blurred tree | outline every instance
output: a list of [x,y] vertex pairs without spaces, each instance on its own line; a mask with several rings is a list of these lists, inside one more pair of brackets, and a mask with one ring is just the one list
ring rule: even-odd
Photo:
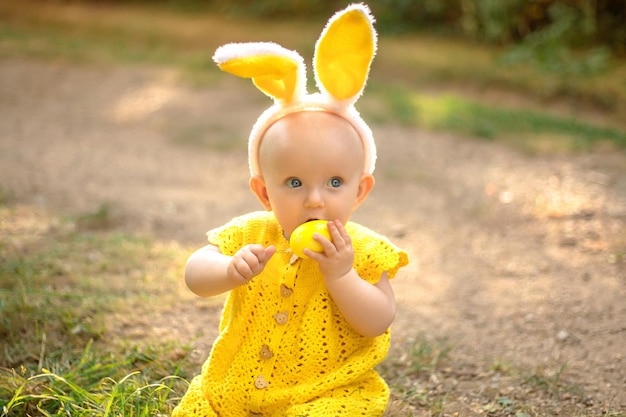
[[[552,43],[581,47],[602,46],[618,54],[626,54],[626,0],[371,0],[366,2],[371,7],[377,19],[379,32],[390,34],[423,31],[452,35],[462,35],[478,41],[507,45],[526,42],[533,44],[541,43],[536,39],[549,37]],[[181,10],[209,10],[214,12],[265,17],[292,17],[309,18],[313,16],[326,16],[354,1],[348,0],[234,0],[224,1],[210,0],[63,0],[61,1],[160,4]]]
[[507,64],[528,63],[535,66],[540,70],[553,73],[563,77],[574,76],[591,76],[599,74],[607,68],[610,57],[610,50],[605,46],[590,46],[584,51],[575,51],[575,46],[586,45],[591,45],[597,29],[596,22],[589,10],[579,9],[564,3],[553,2],[547,11],[550,23],[530,33],[504,54],[502,62]]

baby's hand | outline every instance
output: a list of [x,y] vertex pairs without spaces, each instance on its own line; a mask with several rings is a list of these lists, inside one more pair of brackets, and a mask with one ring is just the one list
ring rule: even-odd
[[312,251],[306,247],[303,252],[309,257],[319,263],[320,270],[326,279],[337,279],[348,273],[352,269],[354,260],[354,252],[351,239],[344,226],[339,220],[329,221],[327,225],[332,242],[316,232],[312,237],[323,246],[324,252],[320,253]]
[[274,246],[270,246],[266,248],[259,244],[251,244],[243,247],[234,255],[227,269],[227,273],[230,278],[243,284],[246,283],[262,272],[270,258],[272,257],[276,250]]

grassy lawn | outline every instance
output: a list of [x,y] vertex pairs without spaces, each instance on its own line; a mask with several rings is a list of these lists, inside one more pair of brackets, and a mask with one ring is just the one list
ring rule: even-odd
[[53,219],[40,212],[22,207],[8,208],[0,205],[0,350],[2,354],[2,366],[0,370],[0,409],[3,415],[154,415],[155,411],[166,412],[184,389],[186,375],[180,366],[185,364],[188,347],[177,341],[151,338],[136,346],[121,334],[112,333],[110,323],[116,323],[116,328],[124,328],[124,323],[144,317],[155,318],[154,312],[171,308],[190,299],[181,282],[182,266],[189,250],[176,244],[157,242],[119,232],[102,229],[105,214],[99,212],[72,219]]

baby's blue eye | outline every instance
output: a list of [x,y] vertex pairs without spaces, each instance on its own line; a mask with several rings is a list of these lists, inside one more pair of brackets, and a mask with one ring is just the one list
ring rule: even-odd
[[302,186],[302,181],[297,178],[290,178],[286,181],[286,185],[291,188],[297,188]]
[[335,177],[329,180],[328,185],[331,187],[336,188],[342,185],[343,181],[339,178]]

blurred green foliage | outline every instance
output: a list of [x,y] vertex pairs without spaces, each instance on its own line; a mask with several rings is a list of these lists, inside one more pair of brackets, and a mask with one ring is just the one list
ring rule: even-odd
[[556,2],[548,11],[553,23],[529,34],[520,42],[508,50],[502,57],[502,62],[506,64],[514,64],[530,62],[543,71],[552,73],[560,77],[579,76],[591,76],[599,74],[607,68],[611,54],[608,46],[599,44],[589,45],[583,50],[577,52],[573,46],[585,44],[586,40],[592,38],[597,30],[596,24],[590,16],[586,16],[573,7]]
[[[475,41],[504,46],[508,48],[502,59],[502,63],[512,65],[522,62],[530,65],[541,71],[564,77],[575,75],[589,76],[601,74],[608,65],[611,55],[626,56],[626,1],[618,0],[369,0],[369,5],[377,19],[377,26],[381,34],[394,35],[419,32],[425,32],[448,36],[461,36]],[[64,0],[69,1],[102,1],[113,3],[160,4],[179,10],[190,12],[205,10],[231,15],[278,19],[293,18],[305,18],[326,16],[354,2],[349,0],[231,0],[227,2],[214,0]]]
[[[569,46],[603,46],[619,54],[626,54],[626,2],[621,0],[385,0],[366,0],[377,18],[379,31],[386,34],[424,31],[469,37],[479,41],[505,45],[523,42],[529,37],[534,38],[536,33],[559,33],[561,42]],[[186,11],[210,10],[222,13],[274,18],[324,16],[354,2],[349,0],[231,0],[227,2],[214,0],[65,0],[63,1],[151,4],[159,4]],[[575,25],[570,24],[572,20],[576,21]],[[565,25],[568,30],[563,31]]]
[[[466,40],[504,47],[500,63],[511,66],[523,64],[539,71],[563,78],[595,76],[603,74],[609,66],[612,56],[626,56],[626,0],[371,0],[366,2],[371,8],[377,20],[377,29],[383,35],[400,35],[410,33],[435,34],[440,36],[461,37]],[[124,4],[166,7],[184,13],[208,12],[225,15],[276,20],[295,19],[304,20],[313,18],[321,20],[355,0],[230,0],[226,2],[214,0],[55,0],[62,2]]]

